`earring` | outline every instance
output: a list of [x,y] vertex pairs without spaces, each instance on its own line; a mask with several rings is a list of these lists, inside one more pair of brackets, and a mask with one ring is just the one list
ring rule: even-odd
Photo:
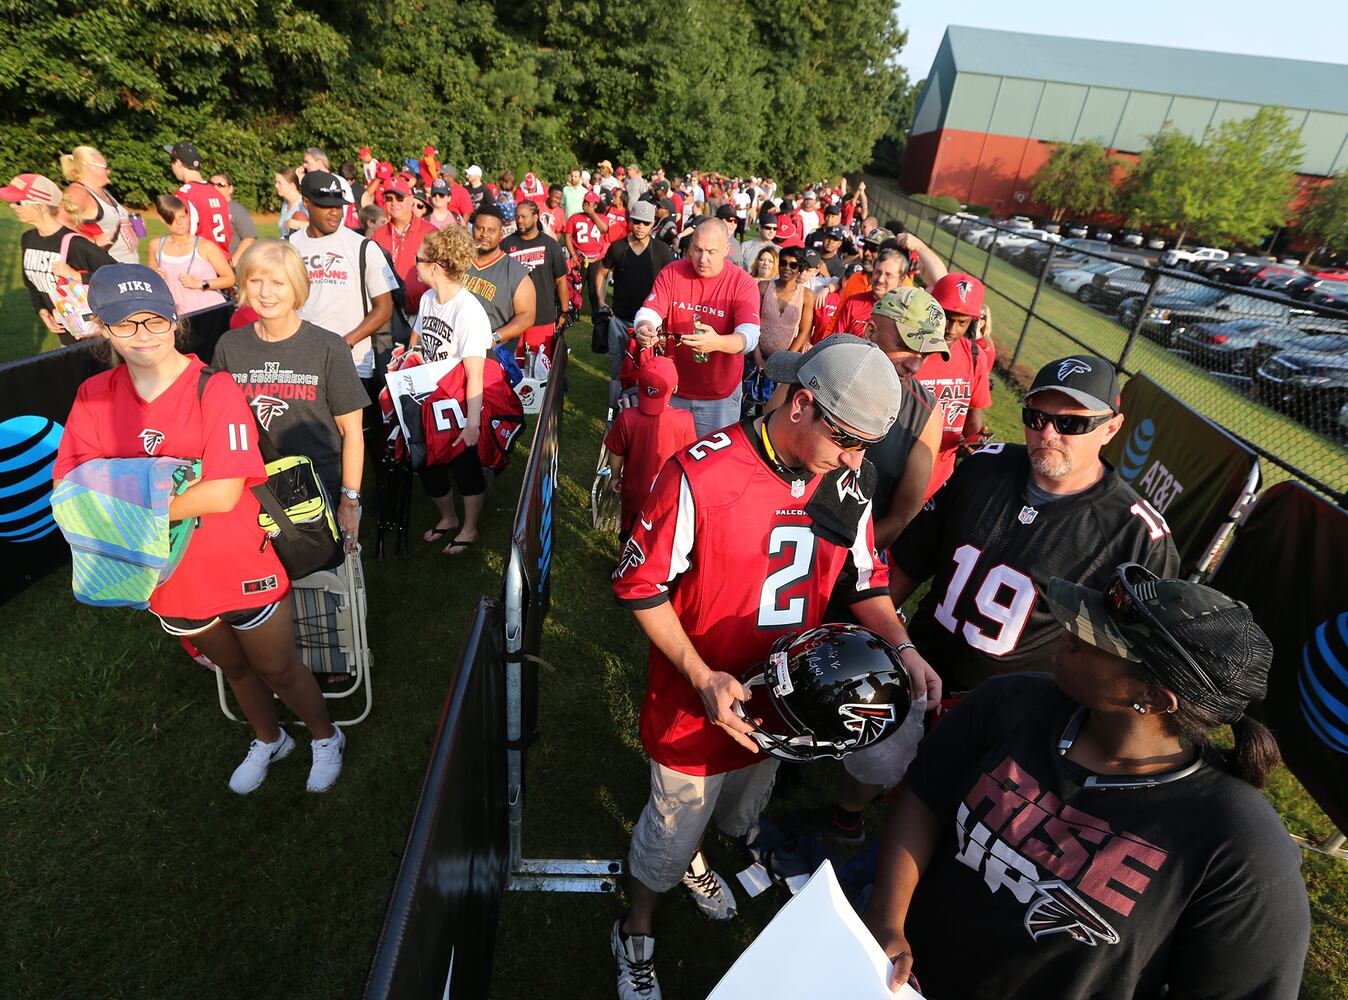
[[1147,708],[1139,702],[1134,702],[1131,707],[1138,713],[1144,715],[1147,713]]

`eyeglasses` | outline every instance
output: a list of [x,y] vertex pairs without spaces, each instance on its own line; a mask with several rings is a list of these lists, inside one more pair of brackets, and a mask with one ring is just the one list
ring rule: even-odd
[[776,231],[777,227],[776,225],[768,225],[766,224],[760,227],[760,231],[764,232],[771,231]]
[[1116,414],[1110,413],[1095,415],[1061,414],[1050,414],[1027,406],[1022,408],[1022,424],[1033,431],[1043,431],[1050,422],[1061,436],[1074,436],[1085,434],[1097,428],[1112,419]]
[[438,262],[436,262],[430,259],[419,256],[414,257],[417,264],[422,264],[433,265]]
[[867,439],[845,430],[838,424],[816,400],[813,405],[820,419],[830,428],[830,437],[833,443],[845,451],[853,452],[863,450],[878,443],[880,439]]
[[385,199],[399,202],[406,200],[405,196],[397,193],[389,192],[385,194]]
[[433,198],[447,198],[450,196],[446,193],[440,192],[435,192],[430,196]]
[[219,182],[211,182],[212,186],[223,189],[230,185],[226,182],[221,181]]
[[[1221,693],[1209,673],[1197,663],[1147,606],[1147,601],[1155,599],[1155,584],[1157,577],[1139,563],[1126,563],[1120,566],[1104,592],[1106,612],[1121,625],[1141,624],[1163,640],[1185,663],[1204,685],[1213,693]],[[1144,577],[1135,584],[1128,579],[1130,572]]]
[[165,317],[156,315],[144,320],[128,320],[106,327],[112,335],[119,338],[126,339],[135,336],[139,329],[143,327],[148,334],[155,335],[162,335],[173,328],[173,321]]

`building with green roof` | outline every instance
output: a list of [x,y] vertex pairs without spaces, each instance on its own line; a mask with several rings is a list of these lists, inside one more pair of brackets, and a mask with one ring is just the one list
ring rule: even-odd
[[1348,168],[1348,66],[1323,63],[952,26],[948,27],[917,103],[900,180],[907,191],[952,196],[965,203],[985,205],[997,215],[1036,209],[1029,195],[1029,181],[1058,143],[1095,139],[1112,151],[1133,158],[1166,122],[1197,138],[1210,126],[1252,115],[1261,105],[1284,107],[1300,130],[1303,146],[1302,179],[1309,184]]

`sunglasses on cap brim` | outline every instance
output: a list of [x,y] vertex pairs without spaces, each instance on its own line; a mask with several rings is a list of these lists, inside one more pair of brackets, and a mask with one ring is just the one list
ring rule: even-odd
[[1104,591],[1106,613],[1121,626],[1144,626],[1157,636],[1184,661],[1189,668],[1212,693],[1219,694],[1219,689],[1209,673],[1201,667],[1149,609],[1147,602],[1156,599],[1155,586],[1158,578],[1143,566],[1136,563],[1125,563],[1119,567]]
[[1043,431],[1051,422],[1058,434],[1066,436],[1076,436],[1088,433],[1112,419],[1116,414],[1112,413],[1093,415],[1065,414],[1051,414],[1023,405],[1021,417],[1024,426],[1035,431]]

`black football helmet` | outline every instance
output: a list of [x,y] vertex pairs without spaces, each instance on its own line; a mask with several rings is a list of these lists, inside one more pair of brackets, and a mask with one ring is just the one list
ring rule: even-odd
[[895,647],[871,630],[852,624],[828,624],[777,640],[767,660],[749,669],[740,679],[752,694],[748,703],[736,703],[736,713],[755,728],[751,736],[766,753],[783,761],[802,762],[828,758],[841,759],[897,732],[907,716],[912,700],[912,684]]

